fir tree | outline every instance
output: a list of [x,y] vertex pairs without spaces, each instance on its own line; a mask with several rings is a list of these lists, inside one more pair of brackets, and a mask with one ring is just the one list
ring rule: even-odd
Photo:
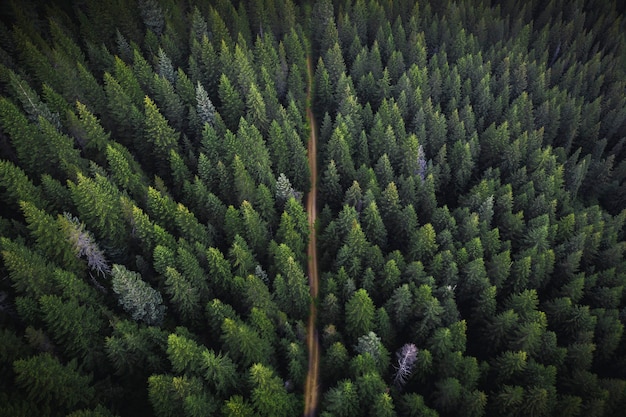
[[142,280],[140,274],[136,272],[130,271],[121,265],[114,264],[112,268],[112,286],[113,290],[119,297],[118,302],[126,311],[130,313],[132,318],[137,321],[141,320],[151,325],[160,324],[163,320],[166,308],[162,303],[162,298],[160,293],[149,286],[146,282]]

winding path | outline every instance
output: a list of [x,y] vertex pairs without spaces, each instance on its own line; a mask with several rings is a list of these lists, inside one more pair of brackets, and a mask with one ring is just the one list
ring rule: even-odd
[[316,415],[318,400],[319,370],[319,339],[316,324],[317,309],[316,304],[318,293],[318,279],[315,224],[317,213],[316,199],[317,193],[317,130],[315,119],[311,108],[312,98],[312,80],[313,74],[311,57],[307,56],[308,85],[306,115],[310,126],[310,135],[308,145],[308,156],[311,179],[311,187],[307,197],[307,203],[306,207],[308,215],[309,231],[308,254],[308,272],[311,298],[310,307],[310,312],[307,329],[307,346],[309,354],[308,367],[308,372],[305,385],[304,400],[304,417],[312,417]]

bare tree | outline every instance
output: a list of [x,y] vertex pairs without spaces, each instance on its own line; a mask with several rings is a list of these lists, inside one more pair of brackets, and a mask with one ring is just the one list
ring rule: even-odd
[[64,216],[67,221],[67,228],[68,238],[73,245],[76,251],[78,257],[85,257],[91,270],[104,277],[111,271],[111,269],[102,250],[98,247],[97,243],[89,231],[85,230],[85,224],[75,217],[66,212]]
[[413,366],[417,358],[417,349],[415,345],[411,343],[412,344],[405,344],[396,354],[398,361],[396,368],[396,374],[394,378],[394,384],[399,387],[405,384],[412,371]]

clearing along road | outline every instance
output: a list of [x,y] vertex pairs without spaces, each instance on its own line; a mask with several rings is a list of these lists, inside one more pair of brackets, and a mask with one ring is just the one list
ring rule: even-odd
[[312,98],[312,80],[313,74],[311,57],[307,56],[308,87],[306,114],[310,128],[310,135],[308,145],[308,156],[311,179],[311,187],[307,197],[307,203],[306,208],[308,216],[309,232],[308,253],[308,273],[311,299],[310,306],[310,313],[307,328],[307,346],[309,354],[308,363],[308,372],[305,385],[304,400],[304,417],[314,417],[317,411],[319,376],[319,339],[316,324],[316,301],[318,294],[318,279],[315,224],[317,213],[316,197],[317,193],[317,133],[315,119],[311,108]]

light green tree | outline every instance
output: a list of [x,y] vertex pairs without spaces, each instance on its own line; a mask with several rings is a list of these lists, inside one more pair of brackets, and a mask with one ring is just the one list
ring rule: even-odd
[[131,316],[135,321],[143,321],[148,324],[152,325],[161,323],[164,317],[166,307],[161,303],[163,302],[161,294],[144,281],[139,273],[130,271],[123,265],[114,264],[112,268],[112,286],[113,290],[118,296],[118,302]]

